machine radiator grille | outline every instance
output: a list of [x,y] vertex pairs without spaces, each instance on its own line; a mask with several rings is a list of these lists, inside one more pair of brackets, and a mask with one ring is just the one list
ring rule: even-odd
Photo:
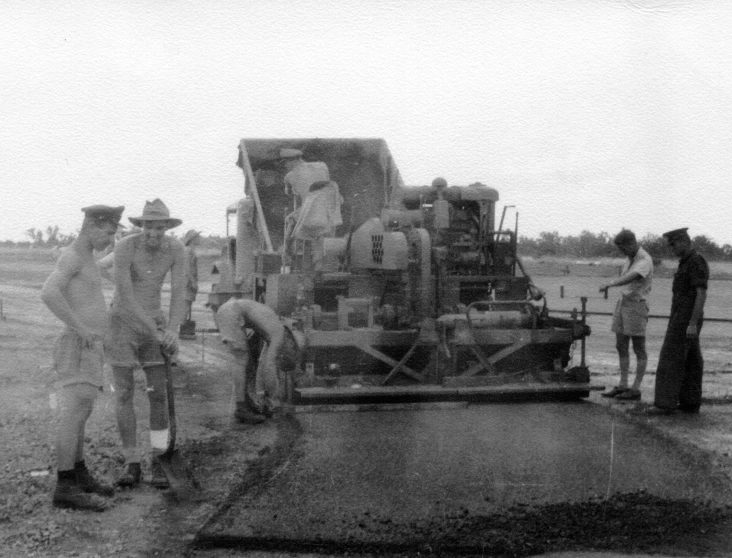
[[374,263],[379,264],[383,263],[384,250],[383,243],[383,235],[379,234],[377,235],[372,235],[372,258]]

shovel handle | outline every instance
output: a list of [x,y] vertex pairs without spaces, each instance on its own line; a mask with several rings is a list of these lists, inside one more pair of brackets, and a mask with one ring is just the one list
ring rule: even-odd
[[167,450],[165,450],[164,455],[169,455],[173,453],[175,448],[177,433],[177,429],[175,409],[174,394],[172,375],[172,369],[170,356],[165,350],[161,350],[165,366],[167,404],[168,402],[169,428],[170,438]]

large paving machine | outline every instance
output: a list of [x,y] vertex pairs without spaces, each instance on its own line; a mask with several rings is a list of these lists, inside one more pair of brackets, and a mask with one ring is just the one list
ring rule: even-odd
[[[286,379],[287,398],[296,405],[347,403],[361,404],[399,402],[552,399],[578,399],[590,394],[589,372],[584,360],[584,340],[591,333],[581,311],[566,319],[550,316],[541,290],[534,285],[518,256],[516,232],[496,225],[497,190],[481,183],[447,187],[439,181],[430,186],[406,187],[383,139],[316,139],[245,139],[240,142],[237,164],[244,172],[246,197],[227,209],[228,244],[214,271],[219,272],[208,301],[214,311],[230,297],[252,298],[265,303],[303,332],[305,341],[300,368]],[[286,240],[286,217],[293,209],[293,197],[286,192],[280,151],[284,148],[301,150],[304,160],[325,162],[341,196],[342,223],[323,240],[324,256],[319,270],[308,264],[308,242]],[[235,234],[228,235],[230,217],[236,220]],[[578,342],[581,347],[581,360],[573,354]]]

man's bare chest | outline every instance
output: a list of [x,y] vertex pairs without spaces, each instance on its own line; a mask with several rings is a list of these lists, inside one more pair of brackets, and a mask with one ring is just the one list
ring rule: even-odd
[[145,250],[138,250],[133,258],[131,268],[133,282],[152,282],[161,283],[173,264],[173,256],[167,251],[161,250],[152,252]]
[[96,265],[93,261],[83,265],[79,271],[69,282],[67,288],[67,292],[72,293],[79,293],[86,297],[99,292],[101,295],[102,289],[102,285],[101,276]]

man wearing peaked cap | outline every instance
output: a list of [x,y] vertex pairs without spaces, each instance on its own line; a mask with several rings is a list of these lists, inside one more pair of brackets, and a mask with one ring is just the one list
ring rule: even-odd
[[83,448],[85,425],[93,409],[94,403],[103,387],[103,338],[107,332],[107,315],[106,304],[101,288],[100,276],[92,252],[104,249],[112,243],[124,208],[101,205],[93,205],[82,209],[85,215],[79,235],[58,259],[55,269],[44,284],[41,295],[45,304],[66,326],[56,343],[53,358],[53,366],[59,381],[60,412],[56,445],[56,454],[58,478],[52,504],[57,507],[101,511],[107,508],[107,497],[114,493],[114,488],[96,479],[86,467]]
[[103,222],[108,221],[117,223],[117,226],[124,226],[119,223],[122,214],[124,210],[124,206],[113,207],[104,205],[93,205],[82,208],[82,211],[85,215],[85,219],[93,220],[97,222]]
[[668,241],[675,240],[673,239],[680,238],[689,237],[688,232],[688,227],[676,229],[663,233],[663,237]]
[[[113,369],[118,423],[125,459],[125,469],[117,480],[117,486],[130,487],[137,485],[141,478],[141,455],[136,436],[136,421],[133,401],[134,389],[133,369],[142,366],[147,379],[150,416],[150,439],[152,450],[152,484],[163,489],[168,484],[158,459],[168,446],[168,413],[165,386],[166,366],[162,351],[172,355],[177,349],[177,332],[185,317],[185,272],[186,260],[185,249],[181,241],[165,234],[167,230],[181,224],[181,220],[170,216],[169,208],[159,199],[146,203],[141,216],[129,218],[132,224],[142,228],[141,233],[127,236],[117,242],[114,252],[114,274],[115,292],[110,313],[109,359]],[[171,294],[168,315],[164,314],[161,301],[162,285],[169,272]]]
[[656,376],[654,406],[648,413],[667,415],[679,411],[695,414],[699,412],[702,398],[703,362],[699,339],[699,335],[703,324],[703,312],[706,299],[709,276],[709,267],[704,257],[697,253],[692,246],[687,227],[665,232],[663,235],[672,251],[679,259],[679,265],[673,279],[671,312],[659,358]]

